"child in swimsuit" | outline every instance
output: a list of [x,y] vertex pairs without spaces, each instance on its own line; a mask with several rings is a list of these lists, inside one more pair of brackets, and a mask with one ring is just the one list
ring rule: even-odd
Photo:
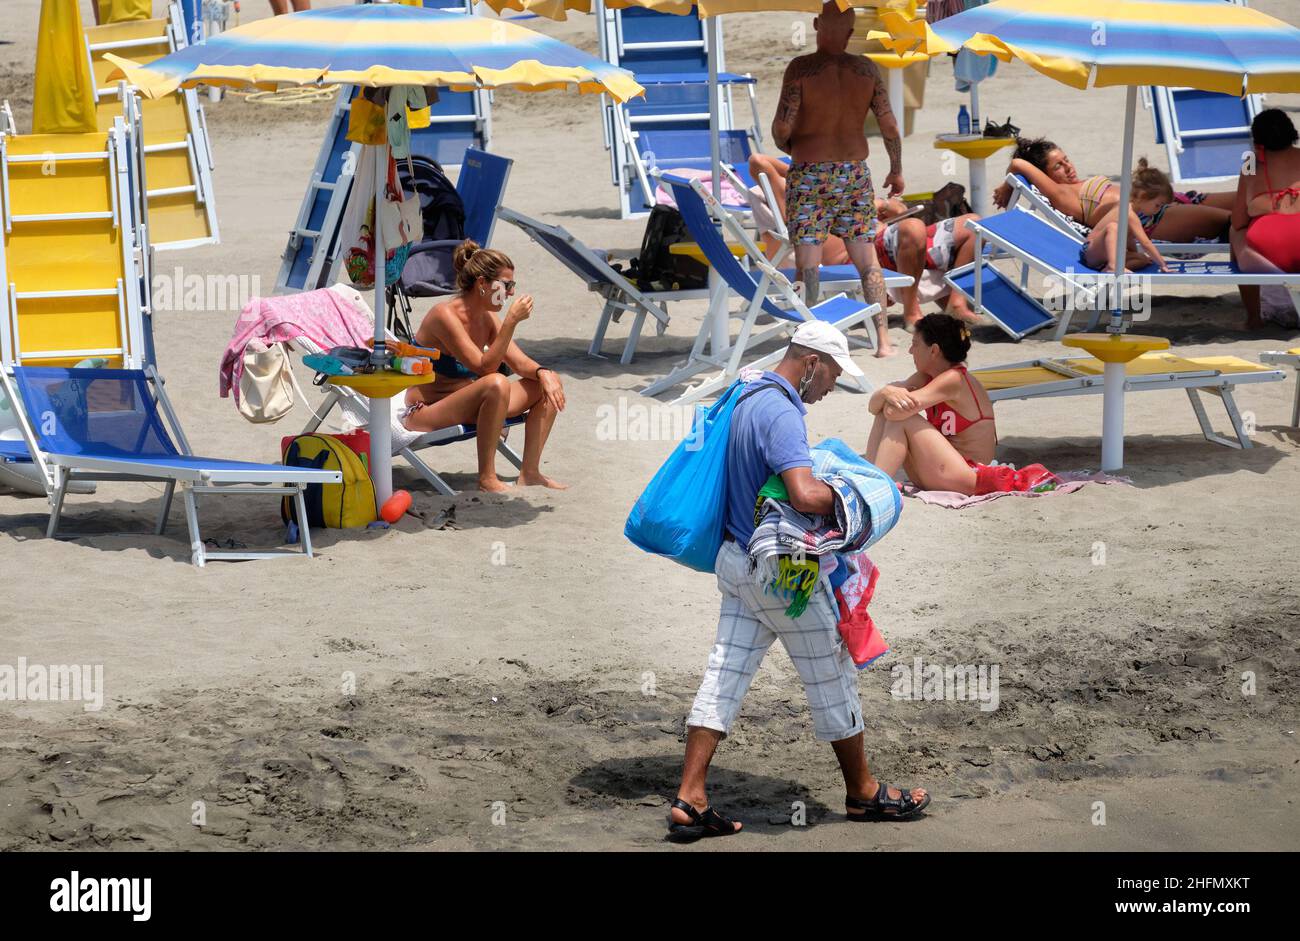
[[[1150,167],[1143,157],[1134,173],[1131,184],[1125,268],[1134,270],[1144,268],[1153,263],[1162,271],[1169,271],[1166,262],[1150,240],[1150,232],[1158,223],[1168,205],[1174,201],[1174,192],[1168,177],[1157,168]],[[1107,187],[1098,191],[1089,187],[1093,180],[1104,179],[1094,177],[1084,183],[1080,190],[1080,199],[1083,206],[1085,192],[1096,191],[1096,201],[1093,207],[1110,208],[1093,221],[1092,229],[1080,251],[1080,260],[1091,270],[1113,271],[1120,208],[1117,194],[1112,201],[1105,200],[1112,185],[1107,179]]]

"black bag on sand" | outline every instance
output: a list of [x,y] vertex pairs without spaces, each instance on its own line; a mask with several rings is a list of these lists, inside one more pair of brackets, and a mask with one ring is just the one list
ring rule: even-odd
[[672,207],[660,205],[651,209],[639,254],[629,273],[635,277],[637,287],[642,290],[689,290],[706,288],[708,281],[708,266],[688,256],[670,254],[669,247],[675,243],[693,241],[679,211]]
[[972,207],[965,197],[965,188],[956,182],[949,182],[930,195],[930,199],[906,203],[910,209],[918,205],[923,208],[919,218],[928,226],[949,218],[972,212]]

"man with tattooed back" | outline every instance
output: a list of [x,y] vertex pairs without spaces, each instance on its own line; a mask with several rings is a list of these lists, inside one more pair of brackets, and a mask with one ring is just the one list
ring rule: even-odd
[[807,304],[816,304],[819,293],[819,268],[823,243],[829,234],[840,235],[861,278],[867,302],[881,305],[876,320],[880,342],[876,357],[890,356],[896,352],[889,338],[884,310],[887,300],[884,278],[872,244],[876,220],[874,192],[866,159],[869,151],[864,125],[869,111],[876,115],[891,166],[885,181],[891,197],[903,192],[900,128],[889,104],[886,84],[876,64],[863,56],[848,54],[846,48],[854,26],[854,9],[841,11],[835,0],[828,0],[814,22],[817,46],[815,53],[795,58],[787,67],[772,131],[777,146],[793,158],[787,182],[786,217]]

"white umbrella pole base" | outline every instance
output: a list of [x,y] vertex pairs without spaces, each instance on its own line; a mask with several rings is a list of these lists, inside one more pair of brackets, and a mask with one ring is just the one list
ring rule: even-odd
[[392,430],[391,426],[392,398],[373,398],[370,402],[370,472],[375,491],[376,509],[382,507],[392,495]]
[[1124,403],[1127,363],[1145,354],[1170,348],[1166,338],[1127,334],[1077,334],[1061,339],[1064,346],[1082,349],[1104,363],[1103,376],[1103,422],[1101,468],[1104,473],[1121,470],[1124,463]]
[[1103,425],[1101,470],[1108,473],[1122,469],[1124,461],[1124,407],[1126,364],[1121,362],[1108,362],[1104,369],[1103,400]]

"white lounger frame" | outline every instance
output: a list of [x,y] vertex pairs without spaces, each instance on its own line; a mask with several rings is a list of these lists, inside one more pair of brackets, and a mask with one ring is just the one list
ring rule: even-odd
[[[123,481],[165,483],[164,497],[153,533],[164,534],[176,486],[181,486],[190,542],[192,564],[202,568],[208,560],[233,561],[284,557],[313,556],[303,490],[308,483],[340,483],[340,473],[299,468],[268,468],[262,471],[228,470],[217,468],[177,468],[128,459],[116,460],[44,453],[21,406],[14,409],[30,455],[50,483],[50,516],[45,536],[56,539],[65,497],[72,481]],[[208,550],[202,539],[197,508],[198,494],[267,495],[294,499],[300,524],[300,548],[296,550],[244,551]],[[150,366],[144,369],[168,430],[183,456],[194,455],[157,372]],[[0,381],[11,403],[22,402],[8,369],[0,369]],[[62,538],[77,538],[76,534],[64,533]]]
[[1262,363],[1292,368],[1295,372],[1296,383],[1290,426],[1300,428],[1300,354],[1296,353],[1280,351],[1267,351],[1260,354],[1260,359]]
[[[144,364],[145,345],[141,310],[142,294],[147,295],[147,283],[142,291],[136,249],[136,239],[144,235],[134,210],[135,195],[131,187],[128,146],[129,138],[124,121],[119,116],[108,133],[104,151],[56,154],[60,161],[106,161],[110,178],[111,209],[107,212],[89,212],[13,214],[9,189],[9,167],[18,163],[40,163],[49,159],[49,154],[13,155],[8,152],[8,135],[0,131],[0,224],[6,235],[27,224],[74,222],[107,218],[118,231],[124,276],[111,285],[75,290],[19,291],[9,277],[5,253],[0,249],[0,297],[4,300],[0,314],[0,367],[22,365],[24,357],[36,359],[106,357],[121,357],[126,368],[141,368]],[[124,342],[122,346],[103,348],[74,348],[24,352],[18,321],[18,302],[23,300],[82,297],[112,296],[117,298],[120,336]],[[149,252],[142,246],[142,257]]]
[[[748,266],[759,273],[754,299],[730,316],[743,318],[740,332],[724,357],[704,350],[711,342],[714,304],[729,305],[731,289],[719,275],[710,275],[718,282],[716,291],[711,291],[710,314],[704,318],[692,348],[684,363],[643,390],[641,395],[654,396],[709,369],[722,369],[720,374],[686,391],[670,404],[677,405],[694,403],[724,389],[737,377],[742,367],[764,369],[784,356],[785,348],[780,348],[748,364],[740,362],[748,349],[779,338],[786,338],[798,327],[798,322],[782,320],[755,335],[754,330],[759,317],[764,315],[763,302],[770,294],[805,320],[816,319],[787,277],[762,254],[742,223],[718,204],[697,178],[688,183],[703,201],[711,216],[722,225],[726,235],[742,246]],[[861,322],[867,327],[873,349],[879,343],[873,318],[879,311],[879,305],[863,303],[861,311],[834,326],[843,331]],[[842,378],[840,384],[869,393],[872,385],[863,377],[855,378],[852,385]],[[910,277],[897,276],[896,287],[911,284]],[[823,299],[823,303],[846,295],[840,294]]]
[[601,272],[606,281],[590,281],[586,274],[571,267],[562,255],[550,254],[581,278],[590,290],[601,295],[605,302],[588,352],[591,356],[603,358],[601,350],[610,321],[619,322],[625,312],[633,313],[634,319],[619,362],[623,364],[631,363],[647,315],[654,318],[657,334],[663,336],[670,319],[666,306],[668,302],[708,298],[708,289],[673,291],[641,291],[586,245],[562,227],[547,224],[502,206],[497,212],[497,217],[518,227],[544,249],[550,250],[542,235],[565,243],[588,263]]
[[[1283,380],[1283,373],[1279,370],[1244,373],[1226,373],[1210,368],[1200,370],[1126,376],[1125,393],[1132,392],[1184,389],[1206,440],[1232,448],[1249,449],[1252,445],[1232,393],[1236,385]],[[990,371],[1024,368],[1043,368],[1062,375],[1059,382],[1036,383],[1006,389],[990,390],[988,394],[991,402],[1082,395],[1102,395],[1104,378],[1101,374],[1086,374],[1069,368],[1070,358],[1040,359],[990,367]],[[1199,393],[1219,396],[1232,426],[1235,438],[1227,438],[1214,431]],[[981,370],[977,369],[971,372],[978,380]]]
[[[144,146],[142,136],[139,142],[145,153],[185,149],[193,182],[187,186],[146,191],[146,198],[167,196],[192,191],[197,206],[202,207],[209,233],[209,237],[162,243],[156,246],[159,250],[182,249],[217,243],[221,240],[212,177],[215,165],[204,111],[195,89],[178,89],[176,93],[182,96],[187,116],[188,130],[185,140]],[[167,24],[164,35],[109,43],[93,44],[85,37],[86,54],[94,77],[93,63],[96,52],[116,52],[130,58],[134,46],[157,46],[165,41],[171,53],[185,48],[190,44],[179,3],[172,0],[165,7]],[[119,98],[125,93],[134,94],[134,89],[120,81],[115,85],[96,88],[93,93],[97,104],[102,98]]]

